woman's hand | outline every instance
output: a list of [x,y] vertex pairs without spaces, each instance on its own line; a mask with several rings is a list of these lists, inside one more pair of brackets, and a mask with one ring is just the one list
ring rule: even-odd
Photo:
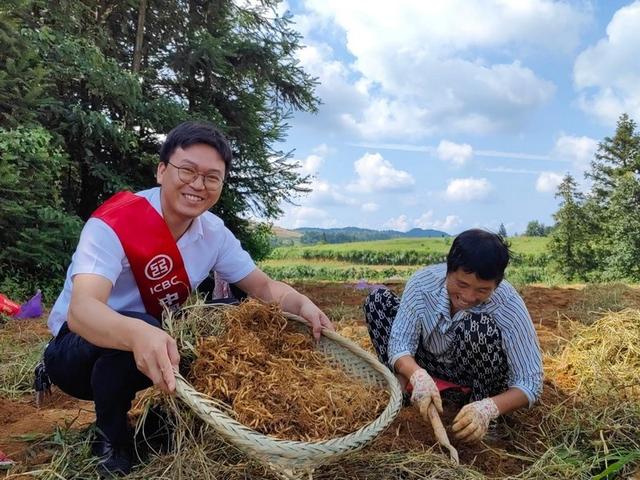
[[439,391],[432,377],[428,374],[426,370],[422,368],[418,368],[411,376],[409,381],[413,388],[411,398],[411,402],[422,410],[426,412],[430,404],[434,404],[439,413],[443,413],[442,403]]
[[492,420],[498,417],[500,413],[496,404],[490,397],[465,405],[460,411],[454,420],[452,428],[456,439],[466,442],[475,442],[481,440],[487,432],[489,424]]

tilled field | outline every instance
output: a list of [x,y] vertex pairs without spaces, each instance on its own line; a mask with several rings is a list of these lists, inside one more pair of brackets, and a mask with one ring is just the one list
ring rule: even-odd
[[[9,395],[2,384],[4,394],[0,398],[0,449],[18,463],[11,471],[11,478],[18,478],[19,473],[42,469],[57,450],[54,442],[49,442],[45,448],[40,440],[50,437],[57,427],[72,424],[72,428],[81,428],[93,422],[92,403],[75,400],[56,390],[41,409],[37,409],[31,395]],[[554,405],[562,405],[574,400],[554,384],[553,378],[547,378],[542,403],[546,407],[538,407],[500,422],[483,443],[475,445],[457,445],[462,463],[491,478],[507,478],[523,474],[534,463],[536,452],[542,452],[539,432],[543,423],[548,422],[548,416]],[[593,292],[575,287],[553,288],[527,286],[521,291],[532,317],[545,355],[554,355],[572,334],[573,321],[584,321],[587,316],[598,316],[593,311]],[[318,304],[335,323],[338,331],[371,351],[362,317],[361,304],[369,290],[355,288],[355,284],[327,283],[307,283],[294,285]],[[438,450],[432,435],[431,428],[425,424],[413,408],[404,408],[391,427],[367,449],[372,452],[413,451]],[[3,349],[12,352],[31,348],[39,349],[48,338],[45,318],[31,320],[11,320],[0,327]],[[640,309],[640,291],[626,288],[616,299],[624,298],[624,305]],[[456,412],[455,406],[448,405],[443,418],[445,425],[449,425]],[[403,284],[388,285],[400,294]],[[530,478],[555,478],[544,473]],[[366,478],[377,478],[374,471]],[[6,362],[4,352],[1,361]],[[564,478],[560,472],[556,478]],[[604,447],[615,448],[614,444]]]

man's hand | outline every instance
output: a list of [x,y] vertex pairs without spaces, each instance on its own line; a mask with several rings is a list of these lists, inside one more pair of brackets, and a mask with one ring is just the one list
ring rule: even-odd
[[500,413],[496,404],[490,397],[465,405],[460,411],[454,420],[452,428],[456,439],[466,442],[476,442],[483,438],[487,431],[490,421],[498,417]]
[[290,286],[270,278],[263,272],[257,268],[240,281],[235,284],[250,296],[258,298],[266,302],[277,302],[284,311],[297,314],[305,319],[310,323],[314,336],[317,341],[320,337],[322,328],[334,330],[334,326],[324,313],[306,296],[298,292]]
[[411,402],[415,405],[419,407],[421,411],[426,411],[432,402],[435,406],[439,413],[443,413],[442,402],[438,389],[434,381],[424,368],[418,368],[411,376],[409,380],[413,388],[411,398]]
[[316,340],[320,339],[322,329],[326,328],[330,330],[335,330],[335,329],[332,323],[328,318],[315,304],[305,297],[306,301],[301,306],[299,315],[309,321],[312,327],[313,335]]
[[174,368],[178,366],[180,357],[177,348],[176,341],[164,331],[158,328],[142,322],[140,324],[140,331],[134,341],[132,350],[135,360],[137,368],[149,378],[153,383],[156,386],[166,393],[172,393],[175,389],[175,383]]

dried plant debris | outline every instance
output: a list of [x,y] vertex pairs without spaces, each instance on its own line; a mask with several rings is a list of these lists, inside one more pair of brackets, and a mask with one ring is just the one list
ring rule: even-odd
[[606,403],[614,391],[620,398],[636,402],[640,401],[640,310],[627,309],[619,312],[610,312],[588,327],[579,326],[576,334],[566,345],[563,351],[556,357],[547,359],[547,372],[553,376],[556,384],[565,390],[583,396],[602,398]]
[[285,318],[276,305],[267,305],[251,299],[236,308],[222,310],[226,329],[222,335],[199,338],[196,345],[197,357],[190,369],[189,380],[197,390],[230,405],[238,421],[261,433],[289,440],[312,441],[326,440],[354,432],[377,418],[388,403],[388,394],[380,387],[365,385],[356,378],[351,378],[342,370],[331,365],[326,356],[315,349],[314,340],[308,331],[302,331]]

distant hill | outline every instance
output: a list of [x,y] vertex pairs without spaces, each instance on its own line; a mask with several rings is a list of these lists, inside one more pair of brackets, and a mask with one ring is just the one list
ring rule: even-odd
[[[289,230],[274,227],[274,234],[279,239],[286,240],[284,239],[296,240],[303,244],[328,243],[341,243],[399,238],[442,237],[449,237],[447,233],[439,230],[415,228],[406,232],[402,232],[394,230],[385,230],[381,231],[356,227],[330,228],[318,228],[308,227]],[[299,235],[298,239],[294,237],[295,232]]]
[[271,229],[274,235],[279,238],[284,239],[298,239],[302,237],[304,233],[293,230],[289,230],[276,226],[272,226]]

